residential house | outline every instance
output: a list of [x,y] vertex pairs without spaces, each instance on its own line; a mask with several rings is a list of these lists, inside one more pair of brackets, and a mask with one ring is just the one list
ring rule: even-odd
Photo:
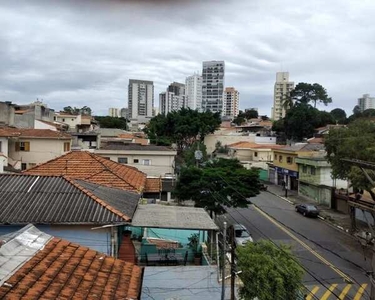
[[25,170],[39,164],[59,156],[70,151],[72,137],[68,134],[47,129],[32,129],[9,127],[0,127],[0,142],[3,153],[7,158],[5,164],[10,165],[16,169]]
[[98,251],[64,239],[58,238],[40,231],[31,224],[16,232],[0,237],[2,242],[0,253],[1,268],[0,277],[0,299],[7,299],[98,299],[140,299],[143,268],[106,255]]
[[324,204],[331,207],[332,193],[334,188],[340,189],[341,188],[348,189],[348,182],[343,180],[337,180],[332,178],[332,169],[325,157],[325,153],[321,153],[320,156],[297,157],[296,162],[298,166],[299,179],[298,190],[299,194],[314,200],[319,204]]
[[267,171],[268,167],[267,163],[273,162],[274,153],[273,150],[278,149],[285,146],[273,144],[260,144],[248,142],[238,142],[228,146],[229,150],[229,157],[238,159],[241,163],[246,164],[250,167],[254,167],[261,168]]
[[319,151],[324,151],[324,145],[318,144],[299,143],[291,146],[287,146],[279,149],[274,149],[274,158],[273,163],[269,163],[268,173],[268,177],[269,181],[279,185],[285,185],[287,189],[298,190],[298,186],[299,170],[298,166],[296,162],[297,157],[304,156],[304,157],[309,156],[319,155]]
[[204,140],[204,143],[207,149],[207,152],[210,156],[215,150],[218,142],[223,146],[227,146],[234,143],[242,142],[246,142],[260,144],[276,144],[276,137],[269,134],[258,133],[252,132],[239,132],[237,128],[234,127],[228,128],[223,127],[218,130],[212,134],[207,135]]
[[79,114],[72,114],[64,112],[59,112],[54,114],[54,121],[56,121],[60,123],[63,123],[69,126],[69,131],[72,132],[78,132],[78,133],[94,131],[98,128],[97,123],[92,116]]
[[48,129],[54,131],[68,131],[69,127],[67,124],[61,123],[54,121],[35,120],[34,123],[34,129]]
[[41,230],[49,234],[83,244],[96,250],[116,257],[120,246],[123,240],[121,234],[124,226],[131,222],[140,198],[139,194],[96,184],[79,179],[73,179],[65,176],[32,175],[16,174],[0,174],[0,234],[7,234],[29,223],[35,224]]
[[132,143],[129,144],[113,142],[94,151],[94,153],[119,163],[135,167],[149,176],[159,177],[167,173],[174,173],[175,159],[178,152],[168,147],[152,145],[143,145]]
[[86,151],[73,151],[30,169],[24,172],[25,174],[34,175],[68,176],[74,179],[81,179],[93,183],[124,190],[130,191],[141,194],[144,192],[146,181],[146,174],[133,167],[115,162],[90,152]]

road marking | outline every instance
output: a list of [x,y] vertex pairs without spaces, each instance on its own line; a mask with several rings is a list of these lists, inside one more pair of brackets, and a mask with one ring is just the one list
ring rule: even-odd
[[306,300],[312,300],[314,295],[316,294],[319,289],[319,286],[315,286],[311,291],[307,297],[306,296]]
[[340,300],[344,300],[345,298],[345,297],[349,291],[352,285],[350,284],[348,284],[343,290],[339,296],[339,298]]
[[359,289],[357,293],[354,298],[354,300],[360,300],[367,286],[367,284],[362,284]]
[[325,292],[321,299],[322,300],[327,300],[330,295],[331,295],[334,290],[338,285],[339,284],[332,284],[329,289]]
[[280,229],[301,245],[326,265],[329,267],[340,276],[348,283],[353,283],[353,280],[347,275],[340,270],[328,261],[323,257],[304,242],[298,238],[298,237],[288,230],[284,226],[279,223],[273,218],[271,217],[255,205],[253,205],[254,209],[256,210]]

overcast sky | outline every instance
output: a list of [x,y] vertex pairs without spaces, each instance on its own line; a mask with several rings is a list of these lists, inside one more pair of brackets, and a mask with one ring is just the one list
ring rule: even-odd
[[116,1],[74,0],[68,1],[0,0],[0,101],[11,101],[18,104],[31,102],[41,97],[51,108],[58,110],[65,106],[90,106],[97,115],[108,114],[108,107],[127,107],[127,87],[129,78],[155,81],[155,106],[159,105],[158,95],[172,81],[184,82],[185,77],[201,70],[203,60],[225,60],[226,66],[225,81],[227,86],[233,86],[240,91],[240,108],[258,107],[261,114],[270,115],[273,98],[273,88],[276,71],[289,71],[291,81],[323,84],[334,103],[326,109],[341,107],[350,113],[362,94],[369,93],[375,96],[375,0],[313,0],[309,1],[293,0],[167,0],[163,1],[153,0]]

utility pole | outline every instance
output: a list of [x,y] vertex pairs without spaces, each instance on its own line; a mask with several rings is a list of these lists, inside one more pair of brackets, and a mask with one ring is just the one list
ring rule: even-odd
[[224,222],[223,242],[223,250],[222,267],[222,289],[221,300],[225,300],[225,271],[226,253],[226,236],[227,226],[227,222]]
[[231,295],[230,299],[233,300],[235,300],[235,278],[236,274],[235,265],[235,246],[236,248],[235,241],[235,231],[233,226],[231,226],[231,231],[230,229],[231,235]]

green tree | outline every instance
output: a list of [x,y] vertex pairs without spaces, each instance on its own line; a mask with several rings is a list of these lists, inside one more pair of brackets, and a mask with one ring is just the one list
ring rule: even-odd
[[331,115],[337,124],[345,124],[347,119],[347,117],[346,113],[343,109],[339,108],[332,109],[330,113]]
[[238,116],[234,118],[233,123],[234,123],[238,126],[243,125],[241,124],[245,123],[246,119],[245,118],[241,116]]
[[[371,162],[375,162],[375,125],[372,121],[365,119],[359,119],[354,121],[344,128],[332,129],[324,140],[325,146],[327,153],[327,159],[330,163],[332,167],[332,176],[339,179],[350,180],[352,184],[355,188],[366,190],[370,193],[373,199],[375,200],[375,195],[372,190],[374,188],[365,177],[358,167],[356,167],[342,161],[342,159],[356,159]],[[374,174],[370,173],[374,180],[375,178]]]
[[[308,104],[304,103],[296,103],[291,109],[287,111],[286,115],[283,121],[284,125],[285,133],[287,138],[297,141],[301,141],[307,138],[313,137],[315,129],[319,127],[325,126],[328,124],[336,124],[331,114],[324,111],[320,111]],[[277,129],[276,125],[281,127],[281,121],[273,126]]]
[[260,183],[258,177],[258,170],[252,169],[248,170],[243,167],[238,160],[220,158],[203,164],[202,168],[198,168],[193,166],[183,167],[176,185],[175,192],[176,197],[181,201],[188,200],[195,200],[195,206],[204,208],[212,213],[221,214],[225,212],[227,207],[247,207],[250,202],[247,198],[254,197],[259,193]]
[[304,272],[302,268],[291,252],[289,247],[282,244],[278,247],[269,241],[264,240],[254,243],[248,243],[243,247],[238,247],[236,251],[238,258],[238,269],[242,271],[239,275],[241,279],[245,284],[240,288],[240,294],[243,299],[248,300],[253,300],[257,298],[261,300],[288,299],[297,299],[300,289],[303,285],[302,281]]
[[92,111],[90,107],[86,106],[84,106],[81,108],[68,106],[63,108],[63,112],[65,112],[74,115],[80,115],[78,114],[87,115],[91,115]]
[[190,108],[183,108],[182,110],[170,112],[166,115],[159,115],[151,119],[151,120],[144,130],[153,144],[164,145],[170,145],[174,142],[176,144],[178,153],[181,154],[183,150],[188,148],[197,141],[203,141],[206,135],[212,133],[217,129],[218,129],[221,123],[220,113],[213,113],[209,111],[201,113],[195,110],[191,110]]
[[127,130],[127,121],[125,118],[121,118],[106,116],[95,116],[95,120],[99,122],[100,126],[103,128],[116,128],[120,129]]
[[326,89],[318,83],[311,84],[302,82],[297,84],[297,86],[290,93],[289,97],[287,97],[287,102],[292,100],[295,104],[297,102],[303,104],[308,104],[313,101],[315,109],[316,103],[319,102],[323,103],[325,105],[332,102],[332,99],[328,95]]

